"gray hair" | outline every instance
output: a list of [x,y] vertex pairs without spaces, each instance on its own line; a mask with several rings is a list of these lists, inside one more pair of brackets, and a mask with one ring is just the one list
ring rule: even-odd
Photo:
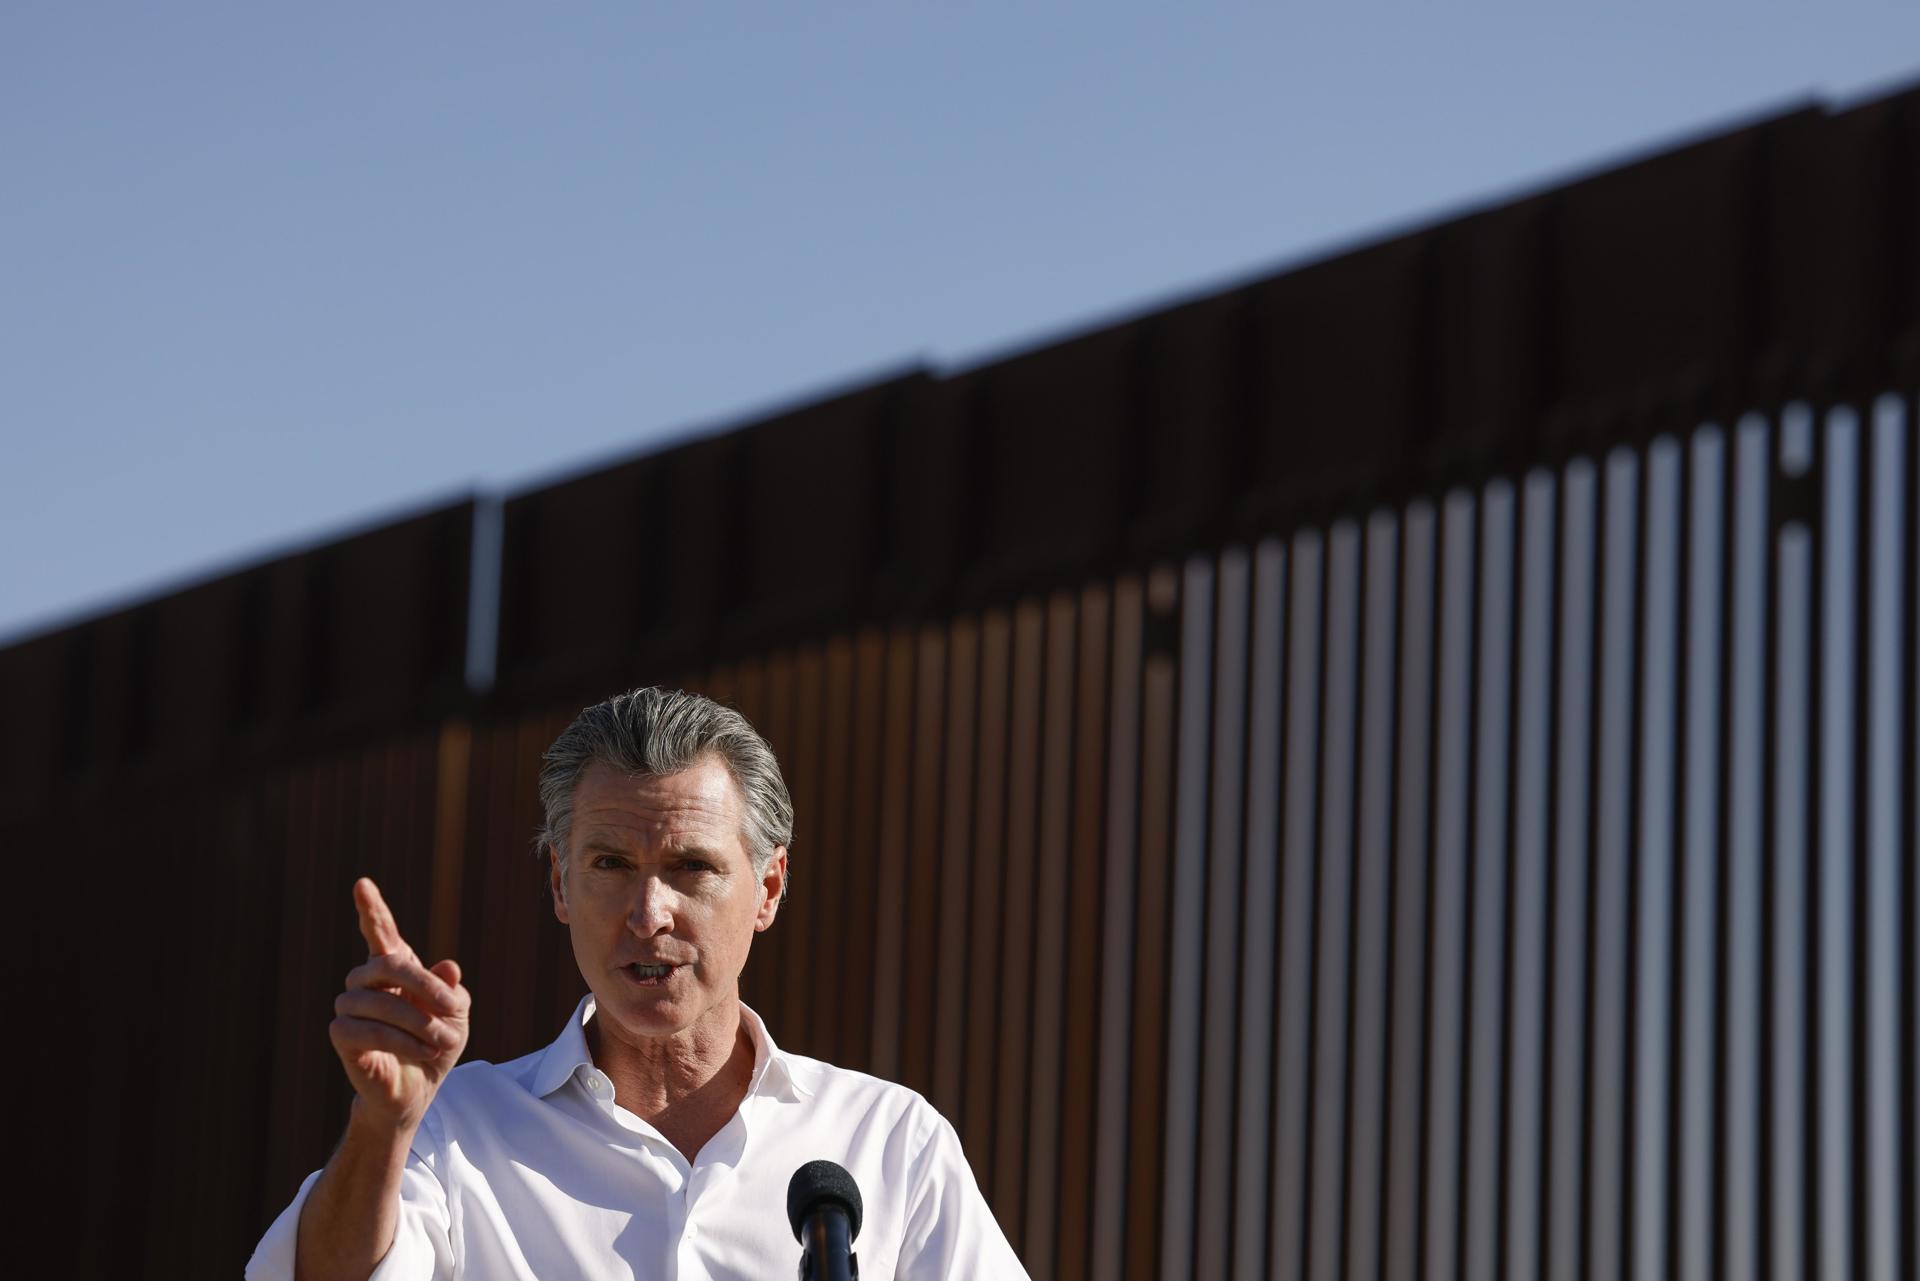
[[545,752],[538,785],[545,819],[535,845],[542,853],[550,848],[561,856],[563,868],[573,813],[574,792],[582,775],[596,762],[627,773],[661,776],[676,774],[712,755],[726,765],[744,800],[743,838],[757,875],[764,875],[776,848],[791,845],[794,818],[791,800],[772,748],[739,712],[696,693],[644,686],[584,708]]

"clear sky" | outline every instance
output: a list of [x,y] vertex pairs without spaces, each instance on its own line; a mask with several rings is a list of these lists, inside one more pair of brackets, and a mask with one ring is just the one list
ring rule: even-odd
[[1815,98],[1847,103],[1920,78],[1920,4],[1613,4],[1560,14],[1536,3],[1350,4],[722,4],[482,2],[62,4],[15,0],[0,15],[0,642],[468,491],[513,492],[552,474],[746,420],[763,410],[918,361],[950,368]]

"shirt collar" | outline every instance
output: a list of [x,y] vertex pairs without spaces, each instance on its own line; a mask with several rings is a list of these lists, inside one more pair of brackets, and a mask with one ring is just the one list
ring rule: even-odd
[[544,1098],[560,1088],[583,1066],[592,1066],[592,1060],[585,1036],[585,1025],[595,1011],[594,999],[590,993],[579,1004],[557,1038],[542,1051],[531,1080],[531,1092],[537,1097]]
[[[754,1065],[747,1096],[775,1092],[795,1100],[812,1099],[815,1089],[811,1062],[779,1050],[760,1016],[743,1003],[740,1007],[743,1023],[754,1045]],[[531,1092],[543,1099],[570,1081],[582,1067],[594,1066],[584,1029],[597,1010],[595,999],[591,993],[583,997],[557,1038],[542,1051],[531,1080]]]

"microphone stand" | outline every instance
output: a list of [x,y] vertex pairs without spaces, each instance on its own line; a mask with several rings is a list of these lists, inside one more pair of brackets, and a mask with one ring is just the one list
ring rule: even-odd
[[802,1236],[803,1251],[799,1269],[800,1281],[858,1281],[858,1263],[851,1246],[851,1225],[845,1209],[837,1203],[829,1201],[820,1204],[807,1218]]

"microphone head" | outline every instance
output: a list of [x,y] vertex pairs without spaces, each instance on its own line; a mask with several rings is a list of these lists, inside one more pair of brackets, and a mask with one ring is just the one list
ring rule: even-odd
[[806,1221],[823,1202],[837,1203],[844,1209],[849,1221],[849,1242],[858,1237],[862,1220],[862,1204],[860,1194],[853,1178],[843,1167],[829,1160],[814,1160],[800,1167],[792,1176],[787,1193],[787,1212],[797,1240],[803,1240],[803,1228]]

